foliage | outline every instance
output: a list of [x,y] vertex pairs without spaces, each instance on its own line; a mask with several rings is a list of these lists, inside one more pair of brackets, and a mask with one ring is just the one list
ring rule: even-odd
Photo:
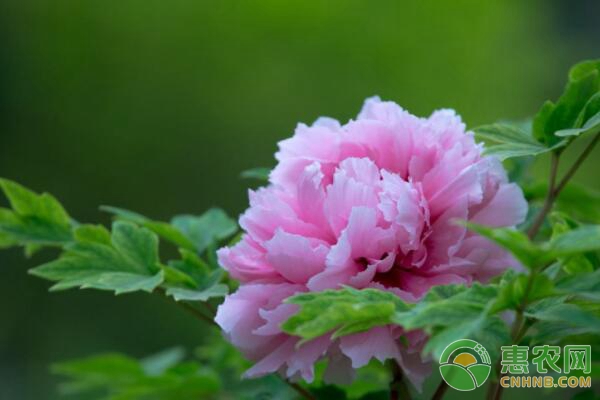
[[[547,101],[530,123],[518,124],[505,122],[481,126],[474,131],[482,139],[496,143],[488,147],[487,154],[503,159],[550,154],[556,167],[563,151],[582,136],[593,136],[586,149],[559,181],[554,168],[548,183],[524,182],[526,197],[539,211],[520,229],[498,228],[468,223],[467,228],[510,252],[523,266],[522,271],[510,270],[490,282],[432,287],[418,302],[407,302],[387,290],[344,288],[292,295],[286,302],[297,306],[298,312],[280,325],[284,332],[300,337],[299,350],[309,341],[325,334],[335,339],[381,326],[401,327],[401,341],[406,342],[414,330],[425,331],[428,339],[423,351],[436,359],[448,344],[458,339],[472,338],[487,347],[493,361],[498,361],[500,346],[512,344],[528,345],[585,341],[600,342],[600,195],[568,181],[600,138],[600,61],[587,61],[572,67],[563,95],[555,102]],[[88,288],[111,291],[117,294],[140,291],[166,296],[204,321],[212,323],[214,308],[234,283],[216,263],[215,250],[220,243],[235,236],[237,225],[223,210],[213,208],[200,215],[177,215],[168,222],[154,220],[133,211],[105,206],[101,208],[115,216],[111,227],[78,222],[70,216],[56,198],[46,193],[38,194],[12,181],[0,178],[0,186],[11,208],[0,208],[0,248],[22,246],[29,257],[46,248],[59,249],[57,259],[31,269],[29,273],[53,282],[52,290]],[[221,340],[211,340],[196,352],[197,361],[184,361],[184,352],[177,348],[140,360],[118,354],[106,354],[58,364],[52,369],[67,379],[60,390],[65,395],[115,400],[292,397],[294,393],[309,398],[387,398],[392,392],[384,385],[359,389],[355,386],[342,387],[322,385],[291,384],[272,376],[253,382],[240,382],[238,377],[248,365],[239,354]],[[263,180],[268,177],[268,169],[260,168],[243,172],[242,177]],[[160,240],[177,250],[177,258],[164,260]],[[520,177],[528,162],[514,161]]]

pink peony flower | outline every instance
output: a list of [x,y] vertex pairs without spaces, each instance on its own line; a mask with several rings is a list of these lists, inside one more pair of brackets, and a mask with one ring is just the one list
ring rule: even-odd
[[320,118],[311,127],[300,123],[293,137],[279,143],[278,164],[272,172],[268,186],[249,193],[250,207],[239,220],[246,234],[234,247],[219,249],[219,262],[242,286],[219,307],[216,319],[230,341],[256,363],[245,375],[249,378],[279,371],[291,378],[313,379],[313,364],[326,356],[330,361],[326,378],[335,382],[348,378],[348,373],[372,360],[396,359],[412,382],[419,386],[428,370],[419,356],[425,337],[421,332],[408,332],[409,348],[405,348],[398,339],[404,333],[401,327],[380,327],[332,341],[328,336],[317,338],[297,349],[298,338],[283,333],[279,326],[297,310],[296,306],[282,303],[286,298],[296,293],[329,289],[347,285],[357,288],[376,288],[392,292],[406,301],[416,302],[433,286],[486,280],[518,264],[510,255],[487,240],[453,223],[455,218],[492,226],[514,226],[524,220],[528,206],[519,187],[507,181],[506,173],[498,159],[482,156],[483,145],[477,143],[453,110],[439,110],[426,119],[414,117],[394,103],[372,98],[367,100],[357,119],[342,126],[334,119]]

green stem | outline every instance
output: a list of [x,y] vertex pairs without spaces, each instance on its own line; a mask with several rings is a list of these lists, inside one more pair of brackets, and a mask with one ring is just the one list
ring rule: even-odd
[[390,383],[390,400],[411,400],[411,396],[405,381],[403,372],[397,362],[393,361],[391,364],[392,374],[392,379]]

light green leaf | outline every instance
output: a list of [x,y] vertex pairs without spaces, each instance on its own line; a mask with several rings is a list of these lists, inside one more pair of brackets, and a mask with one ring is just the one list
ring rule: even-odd
[[403,311],[397,311],[391,320],[407,329],[423,328],[427,326],[434,327],[459,324],[472,319],[477,319],[485,310],[489,302],[494,299],[498,291],[497,287],[491,285],[486,287],[476,283],[469,288],[459,285],[450,285],[433,287],[424,298],[413,307]]
[[145,373],[150,376],[156,376],[164,373],[168,369],[181,362],[185,356],[185,350],[181,347],[173,347],[152,355],[151,355],[139,361]]
[[270,172],[270,169],[265,167],[256,167],[258,168],[254,168],[243,171],[240,176],[243,178],[250,179],[254,179],[264,181],[268,181]]
[[113,214],[119,219],[126,220],[145,227],[149,229],[164,239],[169,241],[184,249],[195,251],[199,253],[203,252],[217,241],[224,239],[234,234],[237,230],[237,225],[235,221],[228,217],[226,213],[221,209],[215,208],[210,209],[200,216],[188,215],[179,215],[174,217],[170,223],[152,220],[138,213],[116,207],[106,206],[102,206],[101,209]]
[[[556,295],[553,282],[547,275],[539,274],[530,279],[530,275],[519,274],[514,276],[511,280],[501,284],[498,295],[491,308],[491,312],[495,313],[501,311],[508,309],[516,309],[525,302],[529,303],[552,296]],[[527,292],[527,298],[524,297]],[[528,282],[532,279],[531,283]]]
[[546,250],[539,247],[532,243],[526,235],[519,231],[509,228],[495,228],[469,223],[461,222],[471,230],[491,240],[512,253],[525,266],[532,269],[544,265],[555,256]]
[[14,182],[4,179],[0,179],[0,186],[10,203],[12,209],[0,208],[0,242],[3,247],[17,244],[25,246],[31,244],[40,245],[59,246],[72,241],[71,226],[71,220],[61,204],[52,196],[46,193],[39,195]]
[[550,250],[557,256],[561,256],[561,257],[593,251],[600,250],[600,225],[585,225],[556,236],[550,242]]
[[200,301],[205,302],[211,298],[218,297],[225,297],[228,293],[228,287],[223,284],[217,284],[202,290],[197,290],[187,289],[183,288],[171,287],[167,289],[166,294],[171,296],[177,301]]
[[570,326],[575,329],[581,328],[585,328],[587,333],[600,334],[600,318],[591,312],[585,310],[575,304],[565,303],[555,304],[538,311],[529,309],[525,313],[526,316],[538,320],[547,322],[562,323]]
[[556,290],[561,293],[597,301],[600,301],[600,269],[590,273],[582,273],[563,278],[556,283]]
[[494,142],[500,144],[487,146],[485,152],[489,155],[493,155],[503,160],[512,157],[533,156],[545,153],[554,149],[544,145],[533,138],[531,134],[516,125],[501,123],[481,126],[474,129],[476,136],[480,139]]
[[61,290],[74,287],[89,288],[104,290],[114,290],[117,294],[140,290],[150,292],[163,282],[163,274],[158,257],[158,238],[146,228],[141,228],[129,222],[121,221],[115,221],[109,244],[106,240],[106,235],[100,227],[85,226],[78,230],[76,235],[78,241],[68,246],[60,258],[30,270],[33,275],[58,282],[51,290]]
[[180,215],[173,218],[171,224],[181,231],[193,244],[197,252],[201,253],[209,247],[213,243],[219,240],[222,240],[234,234],[237,230],[237,225],[235,221],[229,217],[223,210],[216,208],[211,208],[200,216],[186,215]]
[[110,206],[102,206],[99,208],[103,211],[113,214],[119,219],[132,222],[138,225],[146,227],[164,239],[180,247],[190,250],[194,250],[195,248],[191,240],[178,229],[170,224],[164,222],[151,220],[151,219],[139,213],[124,209]]
[[577,128],[561,130],[556,132],[556,136],[560,137],[573,136],[578,136],[584,134],[592,134],[600,132],[600,112],[599,112],[587,121],[581,128]]
[[302,337],[302,343],[332,331],[335,337],[367,330],[375,326],[389,324],[393,315],[397,309],[404,310],[410,307],[403,302],[395,295],[391,293],[373,289],[359,290],[347,287],[340,290],[328,290],[316,293],[312,292],[295,295],[287,299],[287,303],[299,305],[301,310],[282,324],[282,329],[288,333]]

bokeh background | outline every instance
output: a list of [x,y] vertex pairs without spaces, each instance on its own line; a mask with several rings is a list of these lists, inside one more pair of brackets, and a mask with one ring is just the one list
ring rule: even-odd
[[[470,127],[502,118],[524,118],[534,113],[545,99],[559,95],[569,66],[580,59],[600,57],[600,2],[594,1],[507,0],[503,1],[243,1],[129,0],[125,1],[7,0],[0,2],[0,175],[55,194],[78,220],[110,222],[108,216],[98,212],[98,204],[120,205],[162,220],[181,212],[199,213],[216,204],[235,216],[244,210],[251,181],[239,179],[240,171],[257,166],[273,166],[276,142],[291,135],[297,122],[310,122],[323,114],[345,121],[355,116],[365,98],[376,94],[396,102],[417,115],[427,115],[440,106],[456,108]],[[19,250],[0,252],[0,399],[56,400],[56,379],[47,371],[50,363],[113,349],[139,357],[179,343],[191,348],[203,342],[205,328],[173,306],[149,295],[116,296],[92,291],[47,294],[48,283],[27,275],[26,270],[52,255],[44,253],[26,261]],[[575,179],[599,189],[600,154],[597,150]],[[535,171],[543,171],[543,159]]]

